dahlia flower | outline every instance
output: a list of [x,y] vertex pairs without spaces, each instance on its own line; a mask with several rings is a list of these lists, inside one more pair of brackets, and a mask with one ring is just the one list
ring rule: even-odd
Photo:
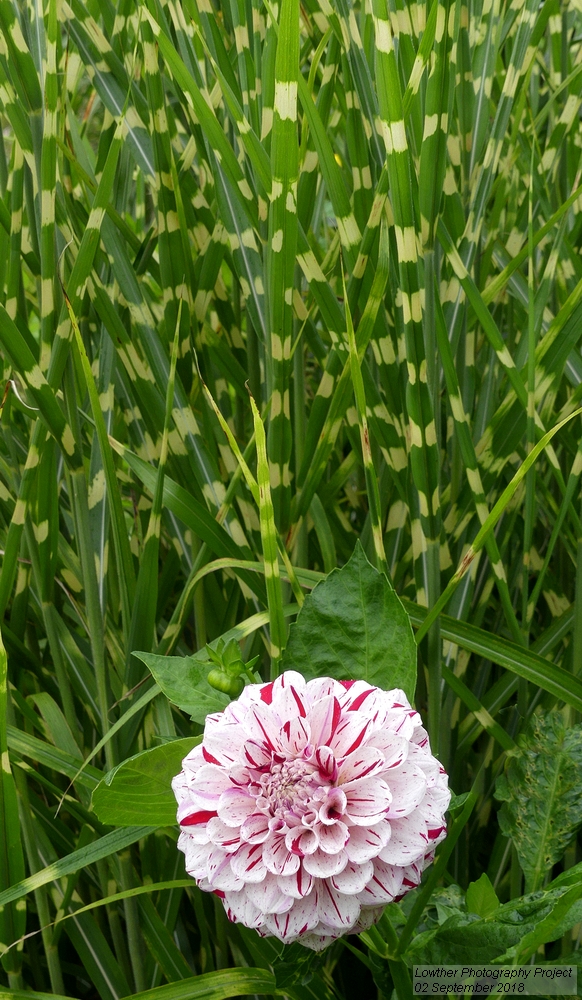
[[319,678],[309,681],[290,670],[271,683],[250,685],[223,712],[207,716],[202,743],[190,752],[172,786],[178,802],[179,849],[184,852],[186,869],[202,890],[216,893],[223,901],[229,918],[287,943],[297,941],[318,951],[339,936],[364,930],[379,918],[385,906],[419,884],[423,871],[446,832],[444,816],[450,799],[446,773],[432,754],[421,720],[401,690],[383,691],[364,682]]

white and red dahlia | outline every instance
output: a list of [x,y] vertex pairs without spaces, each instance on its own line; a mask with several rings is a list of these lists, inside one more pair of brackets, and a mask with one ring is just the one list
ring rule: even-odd
[[399,898],[416,885],[446,832],[444,816],[450,797],[446,773],[432,754],[420,717],[400,690],[384,691],[365,683],[320,678],[308,681],[290,670],[271,683],[248,686],[223,712],[207,716],[203,740],[183,761],[183,770],[173,781],[181,830],[177,847],[184,852],[186,869],[202,890],[221,896],[230,919],[288,943],[297,941],[319,950],[341,935],[364,930],[377,920],[386,904]]

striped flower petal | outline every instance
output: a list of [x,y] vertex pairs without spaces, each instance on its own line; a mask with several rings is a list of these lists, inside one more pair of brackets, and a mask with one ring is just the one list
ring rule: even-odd
[[287,672],[268,684],[251,684],[223,711],[207,718],[202,744],[188,755],[172,785],[178,803],[179,849],[185,853],[186,868],[203,891],[219,893],[229,918],[287,943],[297,941],[319,951],[341,935],[368,928],[380,915],[384,906],[419,884],[424,868],[433,860],[435,847],[446,834],[445,813],[450,799],[445,772],[433,756],[419,717],[400,690],[385,692],[362,681],[339,682],[327,677],[306,682],[297,672]]

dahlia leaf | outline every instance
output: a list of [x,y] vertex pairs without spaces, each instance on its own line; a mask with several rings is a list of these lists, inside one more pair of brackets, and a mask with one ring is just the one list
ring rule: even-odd
[[468,912],[476,914],[481,917],[488,917],[496,911],[500,904],[494,888],[485,871],[478,880],[469,884],[466,894],[466,902]]
[[95,788],[92,799],[92,807],[104,824],[119,826],[135,826],[146,816],[154,826],[174,825],[176,821],[176,803],[171,788],[171,779],[180,767],[182,760],[199,740],[195,736],[173,741],[140,753],[124,761],[111,770]]
[[295,623],[290,627],[289,640],[283,656],[282,670],[298,670],[307,678],[329,676],[339,679],[360,679],[387,690],[400,687],[412,702],[416,683],[416,647],[408,615],[386,576],[377,571],[369,562],[359,540],[350,559],[345,566],[334,571],[308,595]]
[[499,824],[504,834],[512,838],[525,879],[526,890],[531,892],[540,887],[547,872],[560,860],[582,821],[582,801],[580,794],[582,779],[582,726],[578,725],[567,729],[560,713],[555,712],[544,715],[535,716],[528,731],[520,739],[517,748],[509,753],[506,771],[498,780],[495,795],[505,803],[498,814]]
[[180,657],[169,657],[143,652],[134,652],[134,655],[145,663],[169,701],[190,714],[193,720],[203,724],[207,714],[222,711],[229,702],[228,696],[211,687],[207,680],[208,668],[205,664],[206,652],[202,651],[204,660],[194,656],[184,658]]

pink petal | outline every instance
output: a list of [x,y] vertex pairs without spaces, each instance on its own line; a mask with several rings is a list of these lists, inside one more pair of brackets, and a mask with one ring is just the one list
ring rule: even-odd
[[360,905],[356,897],[352,895],[346,895],[334,889],[329,881],[324,881],[321,886],[318,909],[319,917],[322,922],[333,928],[348,929],[356,922],[360,912]]
[[383,821],[370,828],[366,826],[353,826],[349,828],[350,837],[346,849],[350,861],[361,864],[378,856],[380,852],[389,840],[391,831],[390,822]]
[[245,726],[249,731],[249,735],[254,739],[261,743],[268,751],[275,751],[277,747],[280,724],[276,715],[270,708],[260,703],[250,708],[246,721]]
[[374,865],[370,860],[362,864],[356,864],[353,862],[349,862],[342,872],[330,878],[332,887],[338,891],[349,895],[361,893],[367,883],[374,876]]
[[361,747],[345,758],[339,767],[339,774],[338,781],[340,785],[345,785],[350,782],[357,781],[374,774],[384,769],[385,765],[385,758],[383,753],[378,749],[366,747]]
[[418,808],[419,812],[427,823],[427,826],[432,827],[438,826],[444,823],[444,816],[450,800],[450,791],[447,789],[433,788],[428,790]]
[[375,692],[380,693],[377,688],[373,687],[363,680],[357,680],[346,690],[346,694],[341,699],[342,710],[357,711],[366,703],[366,711],[368,708],[368,700],[373,697]]
[[263,702],[269,706],[272,702],[272,698],[274,682],[270,682],[260,686],[260,697]]
[[360,933],[368,929],[379,920],[384,910],[384,906],[363,906],[358,920],[356,924],[352,929],[351,933]]
[[267,873],[264,879],[259,883],[249,884],[245,886],[245,890],[247,896],[255,906],[259,908],[263,914],[280,914],[288,911],[293,906],[293,899],[282,892],[279,886],[277,876]]
[[277,834],[272,834],[269,838],[263,845],[263,861],[268,871],[276,875],[289,875],[293,874],[298,870],[300,863],[299,857],[291,852],[286,846],[284,836]]
[[211,819],[217,815],[216,810],[210,809],[199,809],[199,803],[193,803],[189,800],[186,800],[180,804],[178,810],[177,821],[181,826],[188,827],[205,826]]
[[[413,737],[415,730],[415,721],[409,710],[392,708],[388,710],[384,718],[383,729],[391,732],[404,738],[408,741]],[[416,717],[416,712],[412,714]]]
[[432,857],[426,855],[424,856],[426,857],[417,863],[407,866],[401,869],[402,875],[402,887],[408,889],[417,887],[421,881],[423,865],[432,861]]
[[329,743],[336,729],[341,716],[341,710],[338,699],[333,696],[327,696],[318,701],[308,713],[308,718],[311,728],[311,737],[314,745],[319,746],[325,745]]
[[185,855],[185,867],[188,874],[197,879],[205,877],[207,872],[207,863],[209,852],[209,848],[208,844],[204,845],[196,844],[189,838],[183,847]]
[[284,876],[278,876],[278,883],[281,890],[284,894],[297,899],[302,898],[310,893],[314,884],[314,880],[312,876],[304,870],[303,866],[301,863],[295,874]]
[[288,831],[285,837],[285,844],[289,851],[301,858],[316,851],[319,845],[319,839],[317,835],[313,830],[305,828],[301,826],[297,826]]
[[320,776],[326,781],[335,782],[337,778],[338,770],[337,765],[333,751],[328,746],[318,746],[315,752],[315,756],[319,769]]
[[242,888],[243,884],[231,868],[231,858],[234,857],[217,847],[209,853],[207,861],[207,878],[209,883],[213,889],[219,889],[225,891],[232,891]]
[[246,789],[250,784],[256,775],[257,769],[251,767],[247,764],[234,764],[229,767],[228,772],[231,784]]
[[305,719],[307,712],[305,682],[301,675],[289,670],[283,674],[274,682],[273,697],[273,708],[282,720],[285,721],[299,717]]
[[240,847],[240,838],[238,830],[226,825],[217,817],[210,820],[208,824],[207,830],[211,843],[228,853],[232,853]]
[[268,768],[271,763],[272,757],[272,753],[265,747],[263,743],[256,740],[248,740],[244,742],[243,751],[243,755],[246,762],[252,767],[258,769]]
[[298,718],[287,720],[283,725],[279,734],[279,745],[283,753],[289,757],[295,757],[302,753],[309,742],[311,734],[310,726],[304,719]]
[[402,870],[381,862],[377,859],[373,862],[374,868],[374,874],[358,897],[363,906],[391,903],[401,892],[402,886]]
[[345,792],[339,788],[331,788],[328,793],[326,798],[319,809],[318,817],[321,822],[326,825],[332,825],[344,815],[347,805],[347,798]]
[[422,749],[427,749],[430,754],[429,739],[428,734],[422,725],[420,717],[418,715],[418,721],[411,741]]
[[235,702],[231,702],[223,714],[225,718],[228,712],[232,711],[234,705],[236,717],[243,719],[245,715],[239,716],[238,707],[246,708],[261,701],[261,691],[264,685],[262,684],[248,684],[243,689],[242,693]]
[[268,915],[265,920],[265,926],[272,933],[284,940],[290,940],[316,927],[319,921],[317,895],[315,889],[310,895],[294,901],[292,907],[284,914]]
[[386,730],[379,730],[371,735],[365,743],[368,748],[377,748],[384,754],[384,768],[388,770],[398,767],[407,759],[410,745],[409,741],[402,736]]
[[378,856],[388,864],[401,866],[410,864],[422,856],[430,846],[425,821],[415,813],[402,819],[391,821],[391,839]]
[[243,823],[246,818],[254,812],[255,808],[255,800],[242,789],[234,786],[221,794],[218,804],[218,813],[219,817],[227,826],[238,827]]
[[281,692],[293,687],[301,697],[306,689],[306,682],[303,676],[298,671],[288,670],[279,675],[273,683],[273,699],[277,698]]
[[184,829],[181,830],[178,840],[178,847],[181,851],[184,849],[182,844],[189,840],[194,844],[209,844],[209,839],[207,831],[207,822],[192,826],[188,826]]
[[342,697],[344,693],[344,689],[342,683],[326,677],[319,677],[308,681],[306,685],[306,691],[307,697],[311,705],[314,706],[323,699],[331,695],[338,699]]
[[346,790],[347,804],[346,813],[355,825],[366,826],[371,826],[385,818],[392,799],[387,783],[378,777],[364,779]]
[[260,909],[254,905],[248,897],[244,889],[239,892],[226,892],[224,902],[228,918],[233,922],[239,922],[250,928],[258,928],[263,924],[264,916]]
[[371,725],[370,719],[357,714],[347,716],[343,716],[336,729],[330,741],[330,746],[334,751],[336,758],[345,757],[352,753],[360,747]]
[[335,854],[328,854],[318,849],[314,854],[309,855],[304,858],[302,862],[305,871],[317,878],[325,879],[342,871],[348,862],[346,851],[342,850]]
[[317,831],[321,850],[329,854],[336,854],[345,847],[349,839],[349,832],[347,826],[341,822],[337,822],[332,825],[319,825]]
[[392,707],[404,708],[405,709],[410,710],[411,706],[404,691],[400,689],[395,688],[386,693]]
[[219,795],[224,791],[231,786],[227,768],[213,764],[205,764],[198,769],[194,782],[191,785],[192,790],[199,794],[208,794]]
[[235,854],[231,856],[230,864],[233,871],[238,877],[246,883],[251,882],[259,882],[263,880],[267,873],[263,860],[261,844],[243,844]]
[[251,844],[261,844],[266,840],[270,833],[268,817],[261,813],[253,813],[245,819],[240,828],[240,839]]
[[207,752],[219,765],[226,766],[238,760],[242,743],[240,726],[234,724],[220,727],[215,726],[208,730],[208,717],[204,735],[204,746]]
[[200,767],[203,765],[205,760],[202,746],[198,745],[192,749],[188,755],[182,760],[182,771],[180,775],[176,776],[172,781],[184,781],[188,782],[191,778],[195,776]]
[[392,820],[408,816],[417,808],[424,798],[426,791],[426,777],[422,769],[417,765],[408,760],[385,776],[392,795],[392,800],[387,816]]

